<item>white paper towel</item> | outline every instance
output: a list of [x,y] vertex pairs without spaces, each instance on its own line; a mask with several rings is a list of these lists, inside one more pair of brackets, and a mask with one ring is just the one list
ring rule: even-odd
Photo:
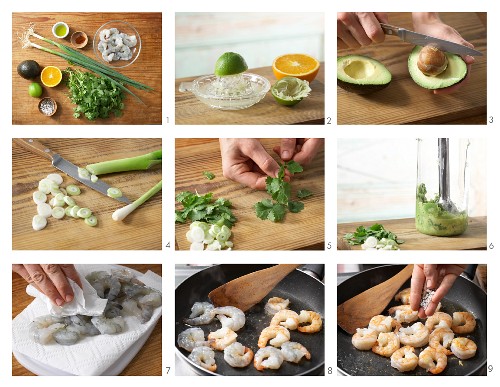
[[[56,343],[45,345],[35,343],[29,336],[29,324],[38,316],[47,314],[47,306],[41,299],[37,298],[22,312],[13,320],[12,329],[13,351],[20,353],[25,357],[32,359],[49,367],[74,375],[100,375],[118,361],[135,342],[145,335],[149,328],[157,323],[161,315],[161,307],[156,309],[150,321],[142,325],[134,316],[124,316],[126,327],[126,331],[116,335],[101,335],[84,338],[72,346],[63,346]],[[140,280],[148,286],[161,291],[161,277],[149,271],[145,275],[135,272]],[[113,269],[124,267],[116,265],[77,265],[81,278],[93,271],[103,270],[109,272]]]

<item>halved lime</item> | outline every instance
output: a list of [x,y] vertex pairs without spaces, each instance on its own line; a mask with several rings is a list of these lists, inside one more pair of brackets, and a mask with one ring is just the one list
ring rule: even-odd
[[225,76],[239,74],[247,70],[248,68],[247,64],[244,58],[239,54],[232,52],[226,52],[218,58],[215,65],[215,69],[214,73],[218,76]]
[[296,104],[304,98],[308,96],[311,91],[308,81],[299,79],[294,77],[284,77],[276,82],[271,88],[271,92],[276,101],[282,105],[291,106]]

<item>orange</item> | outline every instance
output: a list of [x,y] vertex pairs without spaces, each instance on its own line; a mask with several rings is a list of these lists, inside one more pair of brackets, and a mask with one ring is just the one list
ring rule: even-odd
[[62,74],[61,70],[57,67],[53,66],[46,66],[42,71],[40,76],[42,84],[48,87],[54,87],[58,85],[61,81],[62,79]]
[[287,54],[279,56],[275,59],[272,66],[274,75],[278,80],[284,77],[289,76],[295,77],[310,82],[314,80],[319,70],[320,64],[318,60],[306,54]]

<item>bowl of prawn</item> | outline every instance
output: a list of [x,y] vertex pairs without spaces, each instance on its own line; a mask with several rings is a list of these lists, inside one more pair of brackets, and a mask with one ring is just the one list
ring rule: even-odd
[[140,54],[142,45],[141,39],[137,30],[129,23],[118,20],[113,20],[104,24],[95,32],[93,40],[93,49],[97,60],[113,68],[122,68],[127,67],[136,61]]

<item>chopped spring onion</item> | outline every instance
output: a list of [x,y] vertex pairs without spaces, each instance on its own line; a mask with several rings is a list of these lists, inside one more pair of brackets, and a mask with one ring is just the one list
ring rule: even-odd
[[67,195],[67,191],[63,188],[61,187],[59,188],[60,192],[61,193],[62,193],[66,196]]
[[47,197],[45,193],[40,191],[35,191],[33,194],[33,201],[37,204],[45,203],[47,199]]
[[49,200],[49,204],[51,207],[55,207],[56,205],[56,201],[55,197],[53,197]]
[[39,215],[35,215],[33,218],[32,222],[32,226],[35,231],[37,231],[41,230],[46,227],[47,223],[47,219],[43,216]]
[[110,187],[109,189],[108,187],[107,194],[108,196],[113,198],[117,198],[122,197],[122,193],[120,189],[114,187]]
[[78,168],[78,174],[80,178],[85,179],[90,179],[91,174],[90,173],[87,169],[83,168]]
[[110,173],[137,170],[146,170],[156,165],[161,164],[162,160],[162,149],[150,153],[139,156],[129,158],[112,160],[93,164],[87,165],[86,169],[95,175],[109,174]]
[[222,250],[225,248],[232,249],[234,243],[228,240],[232,234],[230,229],[225,225],[221,226],[215,225],[211,225],[208,223],[200,221],[196,221],[190,224],[190,229],[186,234],[186,238],[191,244],[190,250],[203,250],[199,245],[206,246],[206,250],[211,251]]
[[65,215],[69,217],[70,215],[71,217],[71,209],[75,206],[69,206],[65,208]]
[[64,198],[63,199],[66,204],[71,207],[76,205],[76,201],[71,197],[69,196],[64,196]]
[[192,243],[202,243],[205,238],[205,233],[203,229],[199,227],[194,227],[194,228],[190,230],[190,238],[192,241]]
[[91,216],[92,215],[92,211],[90,209],[86,208],[80,208],[77,213],[78,217],[83,218],[87,218]]
[[50,203],[52,207],[62,207],[66,204],[64,200],[59,200],[55,197],[51,199],[51,203]]
[[78,218],[78,215],[77,214],[80,209],[80,207],[79,206],[75,206],[73,207],[72,207],[70,211],[70,215],[74,218]]
[[132,203],[126,206],[115,211],[112,215],[112,219],[116,221],[120,221],[122,220],[154,195],[161,190],[162,186],[162,181],[158,183],[138,199]]
[[59,193],[55,195],[56,202],[57,201],[63,201],[64,203],[64,199],[65,195],[62,193]]
[[91,176],[91,180],[94,184],[95,183],[98,181],[98,176],[94,174],[92,174]]
[[204,244],[199,242],[195,242],[191,244],[190,249],[192,251],[203,251],[204,249]]
[[50,217],[52,214],[52,209],[50,205],[46,203],[41,203],[37,205],[37,211],[38,215],[42,216],[46,218]]
[[57,218],[55,219],[60,219],[64,217],[65,216],[65,212],[64,208],[57,206],[52,209],[52,217]]
[[39,182],[38,189],[38,190],[46,194],[49,194],[51,191],[52,186],[55,184],[52,180],[47,179],[43,179]]
[[57,185],[61,185],[63,181],[63,179],[61,175],[59,174],[55,174],[55,173],[53,174],[49,174],[47,177],[47,179],[51,180],[57,184]]
[[96,226],[98,223],[98,222],[97,218],[93,215],[92,215],[87,218],[85,218],[85,224],[86,224],[92,227]]
[[75,185],[68,185],[66,188],[67,194],[73,196],[81,195],[80,194],[81,192],[79,187]]

